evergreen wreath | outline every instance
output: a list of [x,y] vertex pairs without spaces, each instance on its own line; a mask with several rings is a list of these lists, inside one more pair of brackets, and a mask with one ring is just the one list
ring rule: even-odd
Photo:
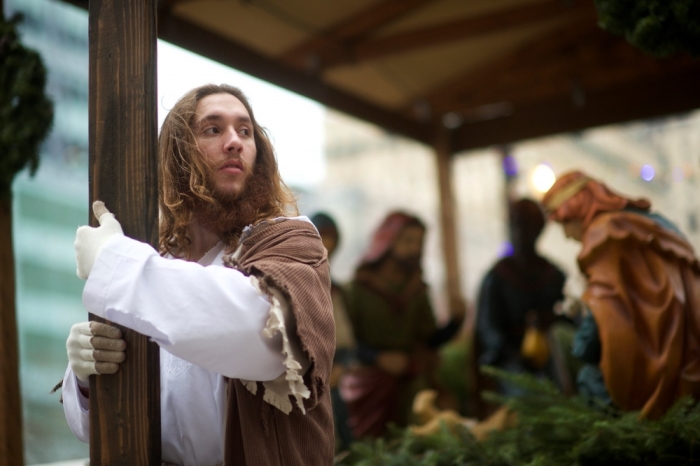
[[26,167],[32,176],[39,166],[39,148],[41,143],[47,136],[53,122],[53,102],[45,95],[46,77],[46,70],[39,54],[35,51],[25,47],[21,44],[16,25],[22,20],[21,15],[15,14],[9,21],[0,15],[0,201],[10,198],[12,182],[16,174]]
[[628,42],[650,54],[663,57],[682,52],[687,52],[694,56],[700,56],[700,0],[595,0],[599,18],[599,25],[607,31],[624,36]]

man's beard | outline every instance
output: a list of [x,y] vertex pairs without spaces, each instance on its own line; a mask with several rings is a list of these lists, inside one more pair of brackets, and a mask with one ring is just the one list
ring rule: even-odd
[[193,214],[200,226],[213,233],[227,244],[239,238],[243,229],[257,220],[259,214],[267,205],[269,193],[267,192],[264,177],[259,171],[257,164],[251,174],[245,179],[242,191],[237,194],[222,192],[213,187],[212,192],[213,202],[208,202],[195,197]]

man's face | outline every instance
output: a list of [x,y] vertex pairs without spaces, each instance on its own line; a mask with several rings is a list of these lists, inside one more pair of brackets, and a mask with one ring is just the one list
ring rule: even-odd
[[418,226],[409,226],[402,231],[397,238],[391,250],[391,256],[400,263],[408,267],[415,267],[420,264],[423,248],[424,229]]
[[193,129],[198,146],[211,169],[209,181],[213,188],[216,195],[234,200],[244,189],[246,181],[251,174],[256,160],[256,148],[253,124],[247,110],[240,100],[228,93],[221,93],[207,96],[200,100],[197,104]]

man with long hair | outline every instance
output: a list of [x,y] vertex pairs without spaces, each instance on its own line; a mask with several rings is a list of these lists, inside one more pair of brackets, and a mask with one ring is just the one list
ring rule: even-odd
[[562,224],[566,236],[582,243],[577,263],[587,282],[580,300],[587,315],[581,324],[574,342],[574,353],[588,364],[581,370],[577,382],[580,393],[597,398],[622,410],[640,410],[642,417],[657,418],[664,414],[677,398],[686,395],[700,397],[700,266],[692,247],[678,229],[664,217],[650,211],[650,202],[644,199],[633,200],[614,192],[604,184],[577,170],[560,176],[544,197],[543,202],[551,219]]
[[[328,387],[335,341],[327,255],[317,231],[308,218],[298,216],[295,199],[280,178],[272,145],[241,90],[227,85],[206,85],[192,90],[179,100],[165,119],[159,138],[160,219],[159,250],[124,236],[116,219],[100,201],[93,205],[99,228],[79,227],[75,245],[79,277],[87,279],[82,299],[89,312],[149,336],[161,346],[162,457],[165,463],[186,465],[287,465],[332,464],[334,443],[331,405]],[[71,429],[83,442],[89,439],[88,376],[117,372],[126,346],[117,328],[94,322],[75,324],[67,341],[69,364],[64,380],[64,408]]]

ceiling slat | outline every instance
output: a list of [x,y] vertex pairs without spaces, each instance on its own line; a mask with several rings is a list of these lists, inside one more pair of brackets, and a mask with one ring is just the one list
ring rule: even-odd
[[221,63],[317,101],[323,104],[378,125],[388,130],[425,143],[432,142],[432,133],[429,126],[419,123],[401,115],[382,109],[352,95],[330,86],[310,75],[290,68],[234,42],[172,15],[168,12],[161,12],[158,24],[159,38]]
[[690,111],[700,107],[700,92],[697,92],[697,84],[700,80],[700,63],[696,63],[682,71],[616,85],[594,93],[587,93],[584,106],[576,106],[569,97],[565,96],[541,101],[518,109],[510,116],[463,125],[454,134],[454,144],[457,152],[491,145],[508,143],[558,133],[577,131],[592,127],[656,117]]
[[321,58],[321,67],[326,68],[348,63],[371,60],[398,53],[442,44],[453,41],[479,37],[488,34],[495,34],[555,19],[575,18],[579,20],[586,18],[593,18],[594,10],[591,4],[581,2],[565,3],[560,0],[548,0],[541,2],[520,6],[475,17],[470,17],[428,27],[419,30],[409,31],[375,39],[368,39],[352,45],[342,50],[324,54]]
[[297,46],[290,50],[280,58],[283,62],[300,69],[308,69],[309,57],[318,57],[341,52],[344,48],[343,44],[357,40],[411,12],[435,0],[385,0],[380,3],[352,17],[345,21],[317,34],[306,42]]
[[558,28],[551,32],[523,44],[511,53],[500,57],[474,71],[454,77],[447,82],[435,87],[433,91],[417,98],[428,103],[436,114],[440,114],[439,110],[451,106],[454,101],[460,99],[464,94],[468,94],[504,74],[517,72],[520,67],[541,63],[545,63],[557,56],[573,44],[585,39],[586,35],[599,31],[594,21],[576,21]]
[[474,108],[496,102],[508,102],[515,106],[562,95],[570,95],[574,92],[585,93],[600,90],[637,79],[645,79],[664,74],[676,72],[692,64],[690,57],[680,57],[661,59],[647,56],[627,43],[623,39],[608,35],[600,30],[600,40],[583,43],[579,48],[571,53],[562,55],[558,59],[523,67],[513,72],[494,77],[490,83],[474,88],[473,92],[453,101],[449,107],[436,108],[436,111],[446,112]]

